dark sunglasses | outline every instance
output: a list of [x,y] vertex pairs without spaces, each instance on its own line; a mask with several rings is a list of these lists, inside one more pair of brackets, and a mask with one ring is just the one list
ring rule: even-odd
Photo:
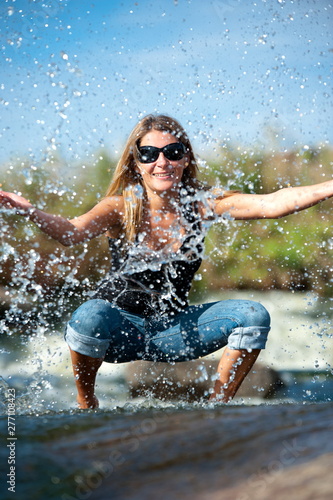
[[186,152],[186,148],[183,143],[179,142],[177,143],[172,143],[167,145],[162,148],[158,148],[153,146],[139,146],[137,147],[139,159],[140,163],[150,163],[155,162],[158,158],[161,151],[167,159],[171,161],[175,161],[180,160],[185,156]]

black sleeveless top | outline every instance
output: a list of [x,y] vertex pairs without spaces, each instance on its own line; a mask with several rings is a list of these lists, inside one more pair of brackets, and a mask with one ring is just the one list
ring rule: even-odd
[[204,236],[202,232],[196,203],[189,203],[183,207],[183,213],[186,224],[186,234],[179,251],[166,254],[148,249],[144,250],[137,240],[124,255],[124,250],[122,240],[109,238],[109,244],[112,260],[112,265],[108,276],[100,284],[93,298],[101,298],[113,303],[122,309],[134,314],[146,317],[176,314],[188,306],[188,295],[195,272],[199,269],[202,260]]

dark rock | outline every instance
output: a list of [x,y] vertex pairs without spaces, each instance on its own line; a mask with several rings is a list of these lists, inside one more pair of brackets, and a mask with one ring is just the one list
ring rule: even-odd
[[[137,361],[129,364],[126,371],[125,377],[132,397],[145,396],[149,395],[161,399],[184,399],[188,401],[192,401],[207,397],[211,388],[213,387],[218,364],[218,360],[206,358],[173,364],[142,361]],[[273,396],[276,390],[282,383],[276,371],[258,363],[253,368],[246,378],[238,392],[236,397],[255,397],[268,398]]]
[[4,313],[7,310],[9,310],[15,300],[16,307],[23,311],[28,311],[32,308],[31,299],[28,297],[23,298],[25,299],[18,300],[18,292],[0,286],[0,313]]
[[259,363],[256,363],[243,382],[237,393],[237,397],[260,397],[268,399],[274,396],[279,389],[283,387],[284,383],[276,370]]

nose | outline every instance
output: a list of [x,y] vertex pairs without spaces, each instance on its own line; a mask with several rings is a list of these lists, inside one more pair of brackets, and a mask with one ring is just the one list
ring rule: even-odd
[[163,152],[160,152],[157,160],[156,161],[156,165],[158,166],[162,166],[162,167],[169,164],[169,162],[166,157],[165,157]]

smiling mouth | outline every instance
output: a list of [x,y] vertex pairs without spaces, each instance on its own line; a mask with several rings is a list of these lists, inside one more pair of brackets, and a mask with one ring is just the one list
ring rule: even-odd
[[162,177],[160,178],[166,177],[170,177],[172,176],[174,172],[172,170],[171,172],[157,173],[155,173],[151,174],[155,177]]

